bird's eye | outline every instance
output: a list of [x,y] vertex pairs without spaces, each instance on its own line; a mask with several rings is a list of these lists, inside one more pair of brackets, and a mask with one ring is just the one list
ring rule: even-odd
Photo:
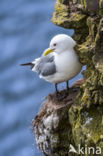
[[56,42],[55,44],[52,45],[55,46],[56,46]]

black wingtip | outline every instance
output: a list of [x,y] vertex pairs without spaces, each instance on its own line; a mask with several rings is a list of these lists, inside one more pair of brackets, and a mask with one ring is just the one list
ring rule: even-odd
[[20,64],[20,66],[30,66],[31,68],[31,69],[36,65],[32,63],[26,63],[24,64]]
[[26,63],[24,64],[20,64],[20,66],[32,66],[34,64],[30,63]]

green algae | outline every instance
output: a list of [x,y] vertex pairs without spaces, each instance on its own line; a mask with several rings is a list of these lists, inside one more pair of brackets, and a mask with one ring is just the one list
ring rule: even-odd
[[99,8],[100,6],[99,14],[102,15],[103,15],[103,0],[99,0]]
[[92,147],[100,146],[103,152],[103,20],[102,16],[103,12],[103,0],[99,0],[99,13],[97,12],[95,13],[99,14],[95,16],[91,16],[88,11],[88,6],[86,2],[86,0],[81,0],[81,5],[83,5],[83,9],[84,9],[88,12],[87,13],[83,11],[85,10],[77,11],[70,13],[69,8],[64,6],[62,0],[59,4],[58,0],[55,7],[56,12],[53,15],[52,22],[57,25],[68,29],[74,29],[74,33],[73,37],[77,42],[75,49],[76,50],[78,55],[79,55],[80,61],[81,63],[87,66],[85,71],[83,73],[84,79],[85,81],[83,85],[81,86],[80,91],[77,97],[74,105],[70,107],[69,114],[69,121],[71,125],[72,130],[72,134],[71,139],[74,143],[76,147],[80,144],[84,145],[86,144],[89,146],[94,146]]
[[[103,106],[99,107],[98,107],[94,105],[91,108],[91,109],[84,108],[78,109],[78,106],[72,106],[69,111],[69,116],[70,122],[72,126],[72,130],[73,138],[75,142],[75,145],[78,146],[78,144],[90,146],[90,147],[93,146],[93,147],[99,143],[99,144],[103,144],[103,139],[102,141],[103,137]],[[99,146],[102,148],[103,146]],[[98,114],[97,116],[95,115]],[[76,113],[75,111],[76,109]]]

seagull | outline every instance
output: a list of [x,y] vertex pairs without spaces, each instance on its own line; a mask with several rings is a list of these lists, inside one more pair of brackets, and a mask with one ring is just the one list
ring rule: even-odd
[[76,44],[76,42],[69,36],[65,34],[59,34],[55,36],[54,36],[50,42],[50,44],[49,48],[44,51],[41,57],[40,57],[36,59],[32,62],[23,64],[20,65],[25,66],[31,66],[31,70],[34,72],[38,72],[36,73],[40,76],[39,77],[51,83],[55,84],[56,93],[59,93],[57,86],[59,83],[66,82],[67,90],[69,90],[69,85],[68,81],[74,77],[81,71],[82,67],[82,65],[79,60],[78,56],[75,51],[74,48]]

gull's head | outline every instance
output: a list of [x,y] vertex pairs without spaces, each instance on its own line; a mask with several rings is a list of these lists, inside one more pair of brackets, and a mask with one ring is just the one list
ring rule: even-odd
[[57,36],[53,37],[50,43],[50,45],[46,52],[45,51],[44,56],[48,55],[49,53],[54,52],[59,54],[64,52],[67,51],[72,51],[72,50],[76,44],[76,42],[69,36],[65,34],[58,34],[60,35],[55,35]]

